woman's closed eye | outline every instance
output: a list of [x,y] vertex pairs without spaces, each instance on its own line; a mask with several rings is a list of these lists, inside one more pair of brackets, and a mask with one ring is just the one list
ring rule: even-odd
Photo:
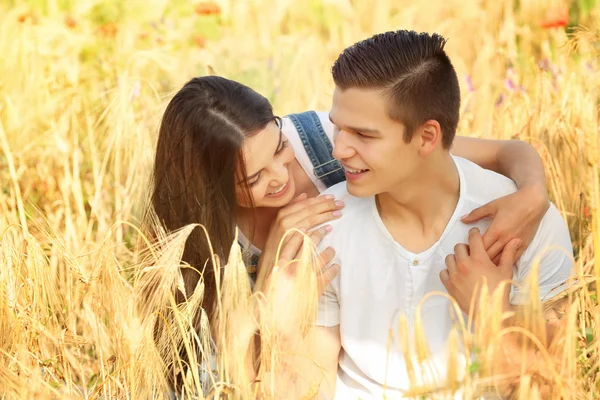
[[288,145],[288,141],[287,139],[283,139],[279,147],[276,151],[275,153],[276,155],[282,152]]
[[250,182],[248,182],[249,187],[253,187],[257,185],[260,179],[261,175],[261,173],[258,173],[254,179]]
[[[278,149],[276,150],[275,155],[277,155],[281,153],[288,145],[288,141],[289,140],[286,139],[282,140],[280,145]],[[247,184],[251,187],[255,186],[259,183],[261,176],[262,173],[259,172],[254,179]]]

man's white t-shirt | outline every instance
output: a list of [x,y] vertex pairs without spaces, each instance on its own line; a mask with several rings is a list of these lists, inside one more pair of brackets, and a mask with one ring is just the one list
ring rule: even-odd
[[[379,216],[374,197],[357,198],[348,194],[345,181],[324,192],[346,202],[342,218],[330,222],[334,230],[321,242],[321,249],[331,245],[336,251],[336,260],[341,266],[341,273],[328,287],[319,304],[318,326],[340,326],[342,350],[340,355],[336,399],[382,398],[385,384],[387,399],[400,398],[409,385],[406,367],[398,338],[399,315],[405,315],[412,333],[419,304],[425,295],[433,291],[447,293],[438,275],[445,267],[445,256],[454,253],[456,243],[468,243],[468,232],[474,225],[484,233],[490,223],[488,219],[472,224],[463,224],[459,217],[491,201],[517,191],[513,181],[492,171],[486,170],[465,159],[453,156],[460,178],[460,194],[457,206],[438,242],[426,251],[416,254],[406,250],[392,238]],[[517,282],[524,282],[537,255],[541,255],[539,270],[540,297],[544,298],[554,289],[569,278],[572,268],[572,247],[567,226],[556,207],[552,204],[546,213],[532,242],[517,263],[513,278]],[[450,301],[442,296],[432,296],[424,302],[421,309],[422,323],[437,374],[437,383],[444,377],[446,340],[456,321],[456,314],[450,309]],[[524,304],[529,300],[526,288],[512,287],[511,304]],[[546,248],[557,245],[565,251]]]

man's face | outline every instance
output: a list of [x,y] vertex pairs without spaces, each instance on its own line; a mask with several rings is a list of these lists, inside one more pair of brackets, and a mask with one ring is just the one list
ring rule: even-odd
[[404,125],[391,119],[387,112],[387,100],[380,90],[350,88],[343,91],[336,87],[334,92],[330,118],[335,127],[333,156],[341,162],[344,167],[347,180],[347,189],[350,194],[357,197],[367,197],[403,188],[402,184],[412,177],[422,160],[419,154],[419,141],[416,137],[407,144],[403,139],[405,129]]

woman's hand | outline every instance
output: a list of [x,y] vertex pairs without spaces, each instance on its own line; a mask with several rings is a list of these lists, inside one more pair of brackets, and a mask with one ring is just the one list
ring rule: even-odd
[[550,203],[545,189],[537,186],[527,186],[510,195],[502,197],[472,211],[460,220],[465,223],[472,223],[486,217],[491,217],[493,221],[483,236],[484,247],[488,254],[495,264],[499,263],[500,255],[505,246],[513,239],[517,238],[522,241],[517,254],[517,259],[521,256],[534,237]]
[[265,317],[272,332],[283,336],[286,341],[294,342],[299,339],[307,328],[311,326],[316,314],[316,303],[329,283],[339,274],[340,266],[336,264],[330,264],[335,254],[334,248],[329,247],[317,255],[316,248],[323,238],[330,230],[329,226],[324,226],[305,235],[299,232],[294,232],[292,237],[283,246],[275,265],[268,274],[263,274],[256,284],[256,291],[261,291],[264,295],[266,310]]
[[[287,236],[292,236],[281,246],[279,257],[273,259],[273,263],[271,267],[265,267],[258,277],[255,287],[255,291],[262,291],[266,294],[272,292],[273,281],[272,277],[273,273],[278,273],[278,280],[283,276],[287,282],[285,284],[289,286],[292,280],[296,279],[303,262],[312,262],[312,273],[314,273],[317,279],[317,292],[319,296],[321,295],[329,283],[336,277],[339,272],[340,267],[336,264],[330,265],[335,255],[334,249],[329,247],[324,250],[313,259],[317,247],[326,234],[331,231],[331,226],[327,225],[310,232],[305,236],[302,232],[292,232]],[[279,290],[279,292],[285,293],[287,290]],[[303,267],[310,267],[308,264]]]
[[266,278],[275,264],[275,260],[277,253],[280,249],[280,245],[283,246],[294,236],[288,234],[286,237],[286,232],[295,229],[302,232],[308,232],[318,226],[341,217],[341,210],[344,206],[343,202],[335,200],[333,196],[327,195],[307,199],[306,194],[301,194],[284,207],[279,211],[277,217],[271,227],[265,246],[261,255],[258,267],[258,280]]

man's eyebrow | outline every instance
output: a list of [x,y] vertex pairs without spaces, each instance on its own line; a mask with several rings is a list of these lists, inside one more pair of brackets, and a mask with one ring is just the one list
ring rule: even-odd
[[[279,139],[275,150],[274,155],[276,155],[278,150],[280,147],[283,140],[283,133],[281,129],[279,131]],[[246,180],[249,181],[258,176],[262,170],[262,169],[257,172],[249,176],[247,176]]]
[[[356,132],[360,132],[377,134],[380,133],[379,130],[370,128],[362,127],[364,128],[358,127],[346,126],[343,128]],[[331,123],[339,127],[331,118],[330,113],[329,115],[329,119]]]

